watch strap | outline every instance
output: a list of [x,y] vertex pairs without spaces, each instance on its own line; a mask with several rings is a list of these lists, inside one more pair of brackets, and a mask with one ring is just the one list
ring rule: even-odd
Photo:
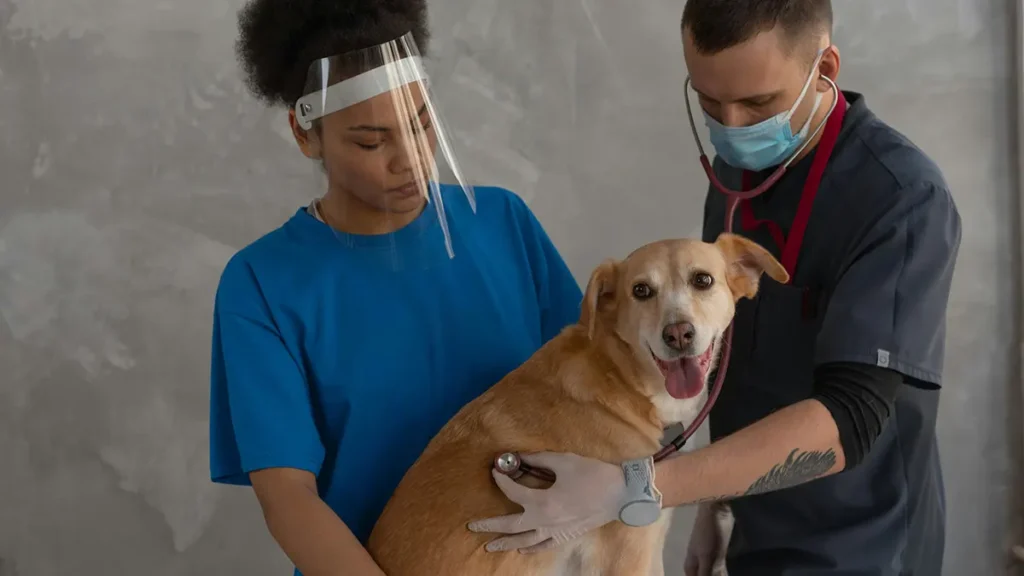
[[662,496],[655,485],[655,471],[654,462],[652,456],[640,459],[627,461],[622,464],[626,487],[622,505],[619,512],[619,520],[627,525],[637,527],[650,525],[659,519],[662,506]]

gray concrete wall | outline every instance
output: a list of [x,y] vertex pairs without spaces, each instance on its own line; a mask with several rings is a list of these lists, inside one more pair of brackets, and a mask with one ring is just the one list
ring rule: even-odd
[[[311,170],[288,140],[282,112],[268,112],[245,96],[233,63],[234,13],[242,0],[0,0],[0,576],[102,575],[287,574],[289,566],[270,540],[250,491],[215,487],[207,481],[207,387],[211,301],[219,271],[233,251],[277,224],[318,191],[302,187]],[[705,182],[685,121],[681,90],[685,74],[677,28],[682,1],[433,0],[434,74],[447,82],[449,122],[457,129],[471,177],[516,189],[531,203],[581,281],[604,256],[620,256],[649,239],[698,233]],[[1017,378],[1018,240],[1012,13],[1011,0],[838,0],[837,40],[844,58],[840,86],[866,93],[869,105],[923,146],[947,172],[963,215],[964,237],[951,306],[946,384],[940,426],[949,497],[948,575],[1003,573],[1006,546],[1020,510],[1021,392]],[[682,513],[667,554],[677,575],[690,517]]]

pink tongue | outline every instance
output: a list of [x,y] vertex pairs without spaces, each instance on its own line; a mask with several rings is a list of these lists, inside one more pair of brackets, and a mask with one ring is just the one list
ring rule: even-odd
[[705,376],[697,358],[684,358],[665,365],[666,389],[671,396],[677,399],[686,399],[698,395],[703,388]]

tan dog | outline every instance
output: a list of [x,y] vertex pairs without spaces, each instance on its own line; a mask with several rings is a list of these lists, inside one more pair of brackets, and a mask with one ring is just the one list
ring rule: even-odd
[[474,534],[465,527],[471,520],[519,512],[494,484],[491,473],[494,456],[509,450],[570,452],[616,464],[656,453],[665,427],[694,419],[706,399],[707,380],[717,361],[721,337],[733,318],[737,299],[755,296],[762,272],[781,282],[789,281],[786,271],[765,249],[739,236],[724,234],[713,244],[692,240],[666,240],[642,247],[620,262],[607,261],[594,270],[585,293],[580,323],[566,329],[478,399],[468,404],[440,431],[406,475],[388,503],[369,540],[368,549],[388,576],[544,576],[571,573],[614,575],[663,574],[662,551],[670,514],[665,514],[652,526],[634,529],[615,521],[555,550],[530,555],[486,552],[483,548],[493,535]]

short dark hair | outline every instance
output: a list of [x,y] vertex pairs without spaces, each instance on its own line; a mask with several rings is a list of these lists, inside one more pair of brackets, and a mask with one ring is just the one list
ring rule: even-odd
[[792,48],[813,34],[815,38],[831,33],[833,18],[831,0],[686,0],[682,18],[682,29],[690,32],[695,48],[701,53],[714,54],[743,43],[766,31],[779,27]]
[[421,52],[425,52],[428,39],[426,0],[250,0],[238,14],[239,37],[236,43],[236,53],[250,93],[270,105],[292,106],[303,94],[309,66],[316,60],[378,45],[398,38],[410,32]]

